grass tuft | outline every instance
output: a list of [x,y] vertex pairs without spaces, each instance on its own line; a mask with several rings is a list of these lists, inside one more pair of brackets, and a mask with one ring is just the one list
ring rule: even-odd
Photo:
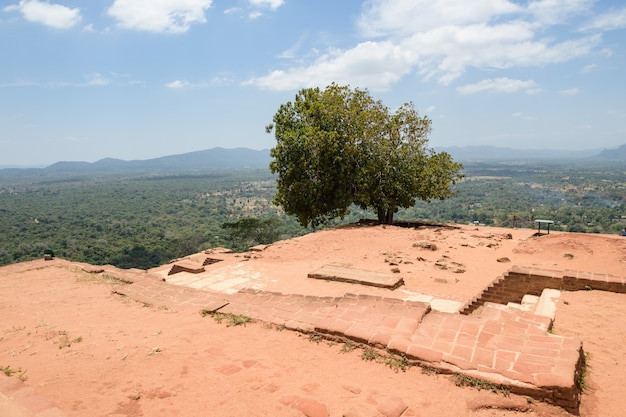
[[310,334],[309,332],[309,341],[319,344],[324,338],[320,333],[315,332],[311,332]]
[[397,373],[399,371],[406,372],[411,366],[411,365],[405,355],[397,356],[393,354],[384,359],[384,363]]
[[480,391],[484,389],[496,393],[500,393],[507,397],[510,395],[510,391],[504,387],[500,385],[496,384],[480,379],[458,373],[454,374],[454,381],[456,386],[463,387],[467,386],[475,388]]
[[353,351],[358,347],[353,341],[346,339],[340,351],[342,353],[348,353]]
[[361,357],[362,360],[367,361],[374,361],[378,362],[380,360],[380,356],[381,356],[374,348],[370,347],[365,347],[362,352]]
[[221,324],[225,320],[227,320],[227,327],[244,325],[244,328],[247,323],[254,322],[250,317],[243,315],[237,315],[230,313],[222,313],[208,310],[204,308],[201,312],[202,317],[211,316],[216,322]]
[[10,377],[14,374],[18,373],[18,379],[23,382],[24,382],[29,378],[24,374],[26,374],[26,370],[22,370],[21,368],[15,369],[8,365],[7,366],[1,367],[0,366],[0,370],[7,376]]
[[584,357],[580,371],[580,372],[577,376],[576,380],[576,384],[579,389],[583,391],[588,388],[588,384],[587,380],[588,374],[587,362],[591,359],[591,352],[585,352]]

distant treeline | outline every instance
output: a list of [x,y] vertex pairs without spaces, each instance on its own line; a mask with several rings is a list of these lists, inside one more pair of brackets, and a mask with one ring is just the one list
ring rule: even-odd
[[[94,264],[111,264],[124,268],[148,268],[167,263],[172,259],[217,246],[245,250],[249,241],[238,238],[225,226],[246,218],[271,219],[279,238],[288,238],[310,233],[271,204],[275,191],[275,178],[266,170],[231,170],[205,173],[91,176],[87,175],[29,176],[0,179],[0,265],[40,258],[45,250],[52,250],[57,257]],[[456,185],[456,196],[443,201],[421,202],[397,214],[395,219],[463,223],[475,223],[505,227],[534,227],[534,219],[553,219],[557,230],[594,233],[618,233],[626,224],[626,172],[620,166],[573,166],[542,163],[511,164],[465,164],[466,179]],[[357,221],[362,218],[375,218],[374,214],[355,209],[347,218],[332,225]]]

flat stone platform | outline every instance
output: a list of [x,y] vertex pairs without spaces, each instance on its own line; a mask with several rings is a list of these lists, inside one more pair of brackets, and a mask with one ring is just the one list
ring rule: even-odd
[[376,272],[362,270],[334,265],[326,265],[308,274],[308,278],[365,285],[383,288],[392,289],[400,287],[404,282],[402,278],[398,276]]

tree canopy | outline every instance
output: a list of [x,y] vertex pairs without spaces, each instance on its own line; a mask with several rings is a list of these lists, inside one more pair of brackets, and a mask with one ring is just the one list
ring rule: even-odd
[[279,220],[276,218],[260,219],[253,217],[245,217],[235,222],[225,222],[221,228],[230,230],[229,235],[234,247],[245,250],[256,244],[270,244],[280,239],[280,233],[278,232]]
[[294,101],[281,105],[266,130],[270,132],[275,129],[276,145],[271,151],[271,171],[278,174],[277,191],[274,203],[282,207],[287,214],[295,215],[302,226],[322,224],[333,218],[346,216],[352,204],[374,211],[381,223],[392,223],[394,214],[399,209],[413,206],[417,200],[444,199],[452,194],[451,186],[460,178],[462,165],[453,161],[448,153],[435,151],[427,147],[432,121],[425,116],[420,116],[412,103],[406,103],[392,113],[381,101],[372,98],[368,91],[332,84],[323,90],[316,88],[301,89],[297,94]]

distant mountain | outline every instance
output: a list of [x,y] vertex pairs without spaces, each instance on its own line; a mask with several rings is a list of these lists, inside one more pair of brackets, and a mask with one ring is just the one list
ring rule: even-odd
[[456,160],[462,162],[497,162],[520,161],[575,160],[582,160],[589,159],[603,150],[599,149],[593,149],[574,151],[568,150],[546,149],[538,149],[524,150],[491,146],[470,146],[460,147],[457,146],[453,147],[446,147],[436,148],[436,151],[443,151],[447,152]]
[[231,149],[219,148],[211,149],[144,160],[134,160],[128,161],[111,158],[102,159],[92,163],[82,162],[58,162],[45,168],[44,171],[53,172],[110,173],[165,172],[185,172],[202,170],[227,169],[257,169],[268,168],[270,161],[269,150],[254,150],[246,148],[235,148]]
[[[44,168],[0,168],[0,177],[54,176],[61,174],[65,176],[84,175],[136,174],[147,173],[185,173],[203,171],[239,169],[268,169],[271,159],[269,150],[254,150],[247,148],[217,148],[144,160],[132,160],[128,161],[112,158],[105,158],[92,163],[64,161],[56,163]],[[436,151],[447,151],[456,161],[468,163],[492,162],[573,161],[580,163],[626,163],[626,144],[614,149],[594,149],[579,151],[549,149],[545,150],[526,150],[489,146],[443,147],[435,148]]]
[[626,144],[625,144],[615,149],[606,149],[602,151],[598,154],[591,158],[595,161],[609,161],[626,163]]

